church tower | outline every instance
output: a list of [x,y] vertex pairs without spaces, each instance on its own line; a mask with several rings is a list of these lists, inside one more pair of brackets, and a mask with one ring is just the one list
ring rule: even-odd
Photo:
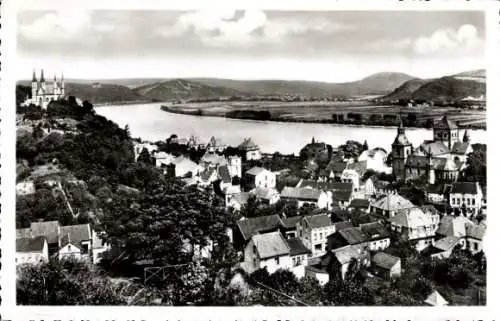
[[470,143],[470,136],[468,130],[465,130],[465,131],[462,142],[466,143]]
[[397,135],[392,145],[392,165],[393,173],[396,177],[396,179],[401,180],[405,180],[405,166],[407,158],[409,157],[412,151],[412,146],[405,134],[405,129],[402,120],[401,121],[397,131]]
[[61,98],[64,98],[65,92],[64,76],[62,72],[61,74],[60,87],[60,94]]
[[32,101],[35,105],[36,104],[37,98],[38,83],[37,80],[35,70],[33,70],[32,81],[31,85],[32,95]]
[[40,86],[45,93],[46,88],[46,84],[44,76],[44,72],[42,68],[41,70],[40,85]]
[[454,144],[460,141],[459,132],[458,126],[457,126],[456,122],[449,120],[446,115],[441,119],[433,125],[434,141],[440,141],[451,150]]

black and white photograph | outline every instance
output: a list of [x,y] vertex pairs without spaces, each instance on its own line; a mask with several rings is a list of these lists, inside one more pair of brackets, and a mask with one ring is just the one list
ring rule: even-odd
[[16,12],[15,125],[15,282],[15,303],[20,306],[236,306],[240,307],[345,306],[422,306],[440,308],[448,306],[485,306],[487,301],[487,258],[482,244],[487,230],[486,126],[487,118],[487,18],[484,10],[336,10],[197,9],[193,10],[86,9],[77,6],[46,10],[25,8]]

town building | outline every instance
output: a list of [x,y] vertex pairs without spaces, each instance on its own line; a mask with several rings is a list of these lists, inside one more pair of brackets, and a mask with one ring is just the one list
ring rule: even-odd
[[216,138],[213,136],[212,136],[207,145],[206,148],[209,153],[222,152],[226,149],[227,146],[223,144],[221,140]]
[[134,142],[133,144],[134,154],[134,158],[136,162],[143,149],[146,149],[150,155],[152,155],[158,150],[158,146],[154,144],[147,142]]
[[244,256],[244,270],[249,274],[254,272],[259,269],[264,268],[271,274],[280,269],[290,269],[294,266],[290,254],[290,249],[286,241],[280,232],[270,232],[268,233],[253,235],[245,249]]
[[170,164],[174,162],[176,158],[174,155],[161,151],[159,152],[155,150],[153,150],[152,154],[155,164],[156,167],[165,167]]
[[381,222],[377,222],[362,224],[358,227],[350,227],[341,229],[328,237],[327,242],[327,250],[335,250],[341,248],[361,245],[372,251],[382,251],[389,247],[390,243],[390,237],[389,232]]
[[172,177],[184,177],[189,176],[193,177],[198,175],[203,168],[191,160],[183,156],[178,156],[171,164],[167,165],[167,174]]
[[269,205],[276,204],[280,199],[280,193],[274,188],[267,188],[257,187],[253,189],[249,192],[249,193],[254,196],[263,203]]
[[378,198],[381,196],[391,194],[395,192],[395,190],[388,181],[384,181],[379,179],[374,175],[370,176],[372,177],[367,178],[364,184],[364,192],[365,198]]
[[233,232],[232,238],[234,247],[239,250],[245,247],[253,236],[259,234],[269,233],[270,232],[279,231],[282,223],[280,217],[277,214],[273,215],[265,216],[260,217],[240,219],[236,224],[237,225]]
[[81,225],[61,226],[60,229],[60,241],[58,254],[59,260],[65,259],[70,257],[79,260],[86,260],[91,261],[92,257],[92,230],[89,224],[79,224]]
[[366,213],[369,213],[371,208],[370,201],[367,199],[355,198],[357,199],[352,199],[350,203],[349,202],[348,210],[352,211],[353,210],[359,210]]
[[241,152],[244,157],[245,161],[254,160],[258,160],[262,157],[260,149],[258,145],[249,137],[244,139],[242,143],[238,146],[238,150]]
[[49,261],[48,245],[45,237],[41,236],[39,236],[32,238],[16,238],[16,255],[15,259],[16,265],[27,264],[36,264],[45,263]]
[[16,196],[23,196],[33,194],[35,193],[35,186],[33,181],[31,180],[27,180],[29,181],[23,181],[16,184]]
[[358,162],[366,162],[366,170],[372,170],[376,172],[384,173],[388,174],[392,173],[392,168],[387,166],[386,164],[388,153],[382,148],[373,148],[375,149],[364,150],[358,157]]
[[468,217],[475,217],[480,211],[482,207],[483,195],[481,187],[478,182],[457,182],[452,185],[449,197],[449,204],[452,208],[457,209],[461,211],[465,211],[464,215]]
[[483,250],[483,240],[486,230],[486,226],[482,224],[476,224],[469,219],[461,215],[457,216],[447,215],[440,220],[439,226],[436,232],[436,239],[439,239],[434,243],[436,248],[441,250],[440,256],[445,257],[449,256],[456,245],[460,245],[463,250],[467,250],[473,254],[477,254]]
[[401,259],[395,256],[382,252],[377,252],[372,258],[371,264],[371,268],[374,274],[383,278],[389,280],[397,278],[401,276]]
[[328,194],[320,190],[312,188],[292,187],[286,186],[282,191],[280,195],[280,199],[287,201],[296,201],[299,208],[305,205],[305,204],[314,205],[318,208],[323,209],[327,209],[331,207],[331,198],[328,197]]
[[276,188],[276,175],[272,172],[264,168],[260,167],[253,167],[245,173],[246,178],[252,188],[258,187],[265,188]]
[[402,196],[398,194],[389,194],[385,196],[374,202],[371,206],[372,213],[379,214],[388,218],[395,216],[399,212],[406,209],[413,208],[414,204]]
[[346,275],[350,265],[354,263],[360,266],[364,266],[366,267],[370,266],[370,253],[368,248],[364,245],[360,244],[361,245],[348,246],[329,251],[321,258],[321,266],[325,267],[329,274],[330,279],[339,279],[345,280]]
[[431,185],[438,181],[445,181],[454,182],[457,178],[459,173],[465,166],[466,156],[470,150],[470,137],[466,131],[461,141],[459,135],[459,129],[456,122],[450,120],[445,116],[433,124],[433,140],[425,141],[415,149],[406,137],[404,125],[401,122],[395,139],[392,145],[392,160],[393,172],[397,179],[405,180],[414,179],[425,177]]
[[24,103],[24,105],[28,106],[31,104],[41,107],[42,109],[46,109],[51,101],[56,101],[65,97],[65,86],[63,74],[58,81],[55,75],[54,76],[52,84],[47,84],[44,76],[44,72],[42,68],[40,78],[38,81],[34,69],[33,73],[31,85],[31,98],[28,98]]
[[417,251],[421,251],[428,247],[433,245],[436,230],[438,229],[439,223],[439,215],[427,212],[425,214],[419,207],[414,207],[401,210],[394,216],[388,219],[391,230],[399,234],[401,239],[405,241],[409,241]]
[[326,246],[327,238],[330,234],[335,233],[335,225],[327,214],[316,214],[318,215],[304,216],[297,224],[297,230],[298,238],[300,238],[304,244],[311,252],[312,257],[317,257],[323,255],[326,250]]

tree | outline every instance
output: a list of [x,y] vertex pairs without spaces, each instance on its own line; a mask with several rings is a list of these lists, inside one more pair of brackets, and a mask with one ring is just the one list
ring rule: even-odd
[[143,148],[139,155],[137,159],[137,162],[142,162],[148,164],[153,164],[153,159],[150,155],[149,151],[147,148]]

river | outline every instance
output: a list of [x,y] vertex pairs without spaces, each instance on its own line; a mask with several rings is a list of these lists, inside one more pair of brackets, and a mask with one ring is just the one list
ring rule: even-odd
[[[333,124],[294,123],[259,121],[197,116],[168,113],[160,109],[161,103],[154,104],[122,105],[97,107],[95,111],[123,127],[128,124],[132,136],[151,141],[164,140],[174,133],[181,137],[198,136],[203,142],[207,142],[212,135],[221,139],[224,144],[235,146],[240,144],[245,137],[251,137],[260,147],[263,152],[270,153],[277,151],[286,154],[297,154],[303,146],[311,141],[312,137],[335,147],[344,143],[348,140],[355,140],[361,142],[367,141],[370,148],[381,147],[389,151],[396,135],[396,128],[352,126]],[[414,146],[418,146],[424,139],[432,139],[432,130],[411,128],[406,130],[407,137]],[[472,143],[486,143],[486,130],[469,130]]]

